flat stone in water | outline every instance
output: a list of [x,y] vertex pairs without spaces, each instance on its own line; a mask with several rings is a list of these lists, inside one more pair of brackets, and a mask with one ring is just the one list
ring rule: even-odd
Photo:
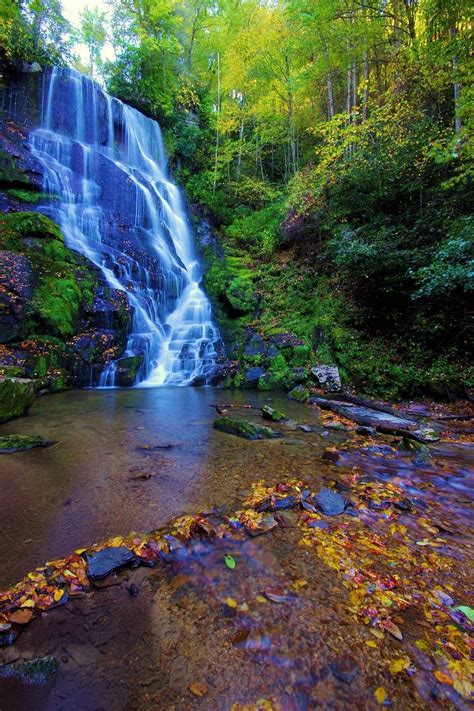
[[339,494],[329,489],[324,488],[314,497],[314,501],[324,514],[329,515],[337,515],[343,513],[345,506],[344,498]]
[[0,437],[0,454],[5,454],[28,450],[39,447],[42,448],[50,446],[55,442],[43,438],[43,437],[31,435],[5,435]]
[[110,547],[92,553],[85,556],[88,568],[88,576],[92,579],[97,579],[105,577],[111,572],[131,562],[135,557],[134,553],[124,546]]
[[266,405],[262,407],[262,414],[264,418],[275,422],[279,422],[287,419],[286,415],[282,412],[276,409],[269,406],[270,405]]
[[282,436],[281,433],[268,427],[258,425],[246,420],[239,420],[227,417],[219,417],[214,422],[214,428],[222,431],[231,434],[250,440],[256,440],[270,438],[277,438]]

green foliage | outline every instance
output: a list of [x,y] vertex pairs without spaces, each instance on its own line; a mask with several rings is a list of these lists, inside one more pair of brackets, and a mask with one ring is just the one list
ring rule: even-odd
[[443,296],[458,292],[469,292],[474,290],[474,222],[471,216],[467,216],[456,221],[450,226],[448,239],[444,241],[437,247],[430,264],[419,268],[414,275],[419,284],[418,290],[414,293],[413,298]]

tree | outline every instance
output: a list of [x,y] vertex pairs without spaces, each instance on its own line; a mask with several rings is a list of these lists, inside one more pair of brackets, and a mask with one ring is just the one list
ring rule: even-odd
[[81,15],[81,23],[80,30],[82,42],[86,45],[89,55],[89,72],[91,77],[94,77],[96,71],[101,63],[101,52],[107,40],[106,19],[106,13],[95,8],[86,8]]

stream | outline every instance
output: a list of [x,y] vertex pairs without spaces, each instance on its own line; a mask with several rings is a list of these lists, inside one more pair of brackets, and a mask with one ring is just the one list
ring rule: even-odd
[[[403,556],[402,539],[413,545],[421,567],[426,564],[426,581],[415,590],[413,600],[431,600],[437,584],[459,602],[468,605],[469,581],[466,571],[472,550],[472,498],[474,483],[474,450],[465,437],[449,438],[430,446],[431,458],[396,449],[399,438],[388,436],[365,437],[337,426],[329,412],[288,400],[283,394],[167,387],[121,390],[81,390],[39,398],[28,416],[2,426],[2,434],[37,434],[57,442],[50,447],[0,457],[0,484],[3,496],[0,589],[7,589],[40,564],[107,538],[156,529],[180,514],[216,509],[225,516],[240,508],[256,483],[269,488],[300,479],[315,490],[332,486],[357,503],[340,516],[306,520],[294,510],[281,511],[276,529],[262,536],[194,543],[187,554],[166,567],[128,569],[96,583],[94,592],[73,599],[28,625],[13,646],[0,652],[6,663],[52,655],[60,665],[52,677],[33,683],[18,678],[0,679],[0,710],[73,709],[246,709],[379,708],[468,708],[462,689],[464,681],[440,684],[427,649],[434,641],[445,618],[421,620],[412,605],[394,618],[403,629],[403,640],[369,634],[356,584],[369,575],[367,550],[398,540],[390,559],[380,556],[374,564],[372,577],[396,570]],[[284,434],[276,440],[248,441],[213,429],[216,403],[232,403],[231,415],[263,424],[259,408],[266,404],[283,411],[294,423],[273,426]],[[402,652],[409,656],[399,675],[388,671]],[[414,505],[389,508],[387,491]],[[310,536],[349,536],[326,539],[315,556]],[[455,662],[464,657],[463,643],[449,640]],[[341,542],[350,559],[333,563],[334,550]],[[234,557],[235,570],[223,564],[226,554]],[[464,676],[464,666],[451,671],[455,680]],[[295,428],[297,423],[309,425],[310,433]],[[362,570],[353,573],[355,560]]]

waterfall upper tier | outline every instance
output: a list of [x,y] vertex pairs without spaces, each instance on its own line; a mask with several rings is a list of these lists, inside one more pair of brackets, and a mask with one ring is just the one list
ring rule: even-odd
[[[90,79],[70,69],[54,69],[43,78],[40,126],[30,133],[31,151],[44,169],[43,188],[45,194],[56,196],[54,200],[44,202],[39,208],[59,224],[69,247],[84,255],[98,267],[111,287],[125,291],[133,310],[133,323],[123,358],[136,357],[139,363],[135,385],[146,386],[167,384],[180,385],[208,381],[215,369],[217,355],[222,346],[219,331],[213,321],[210,303],[201,286],[202,274],[194,249],[193,238],[180,192],[169,176],[166,155],[159,125],[136,110],[111,97]],[[93,385],[113,386],[118,361],[111,359],[108,365],[94,380]]]

